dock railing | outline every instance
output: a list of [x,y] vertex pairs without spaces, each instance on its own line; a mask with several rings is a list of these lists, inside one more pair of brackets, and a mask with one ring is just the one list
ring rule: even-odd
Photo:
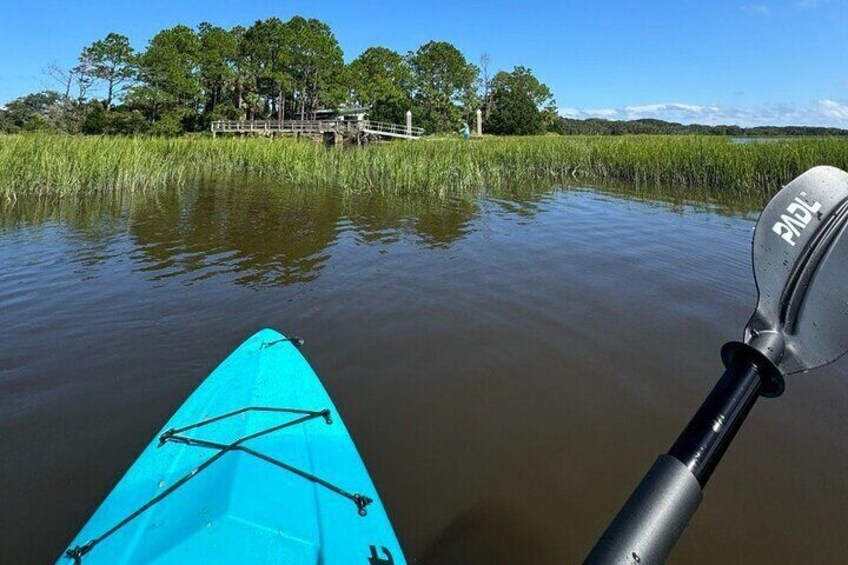
[[409,139],[418,139],[424,132],[423,128],[390,123],[364,120],[355,121],[351,120],[221,120],[212,122],[211,129],[213,135],[218,133],[297,134],[322,134],[326,132],[334,132],[342,134],[354,134],[359,132],[378,136]]
[[362,123],[362,130],[368,133],[385,136],[415,139],[423,135],[424,129],[420,127],[415,127],[398,124],[365,120]]

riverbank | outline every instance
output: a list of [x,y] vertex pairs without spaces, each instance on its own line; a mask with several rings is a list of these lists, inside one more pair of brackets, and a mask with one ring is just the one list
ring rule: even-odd
[[638,187],[677,187],[703,190],[706,196],[730,192],[765,197],[811,166],[826,164],[848,169],[848,140],[839,138],[799,139],[756,144],[733,144],[730,139],[707,136],[572,136],[494,137],[470,141],[443,139],[373,145],[363,149],[329,150],[319,144],[289,140],[248,139],[89,137],[49,135],[0,135],[0,195],[10,199],[26,195],[57,196],[108,191],[152,190],[181,185],[192,179],[205,176],[251,175],[284,185],[335,187],[357,192],[461,194],[528,183],[626,182]]

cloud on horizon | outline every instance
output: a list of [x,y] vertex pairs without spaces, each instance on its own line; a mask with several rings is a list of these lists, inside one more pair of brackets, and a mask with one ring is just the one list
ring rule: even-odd
[[741,4],[740,9],[749,15],[765,17],[770,15],[774,12],[783,14],[795,12],[799,10],[803,11],[816,9],[831,5],[839,6],[845,3],[845,0],[796,0],[793,2],[786,3],[762,2],[753,2]]
[[741,7],[743,11],[749,14],[761,16],[767,16],[770,14],[770,10],[769,6],[765,4],[760,3],[758,4],[746,4]]
[[780,126],[798,125],[848,128],[848,103],[823,98],[811,107],[803,108],[784,104],[765,107],[751,108],[717,105],[703,105],[684,103],[660,103],[626,106],[622,108],[602,108],[596,109],[562,108],[558,112],[564,117],[581,119],[598,118],[614,120],[656,119],[687,124],[696,123],[710,125],[738,125],[747,127],[767,125]]

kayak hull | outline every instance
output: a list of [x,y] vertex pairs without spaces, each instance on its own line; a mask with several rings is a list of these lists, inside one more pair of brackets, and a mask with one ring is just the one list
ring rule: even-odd
[[[259,563],[344,565],[355,564],[405,563],[402,551],[372,481],[337,411],[313,370],[292,342],[274,330],[265,329],[252,336],[223,361],[182,405],[118,483],[68,548],[83,563],[182,563]],[[57,563],[74,563],[74,557],[64,554]]]

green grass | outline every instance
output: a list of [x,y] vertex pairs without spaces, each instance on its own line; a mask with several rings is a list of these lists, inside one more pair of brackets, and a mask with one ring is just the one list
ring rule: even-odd
[[78,137],[51,135],[0,135],[0,195],[13,198],[25,195],[66,195],[110,191],[136,191],[178,186],[199,177],[253,176],[284,185],[335,187],[354,192],[451,195],[507,188],[526,184],[627,183],[638,188],[679,187],[696,191],[705,199],[728,193],[765,197],[811,166],[826,164],[848,169],[848,140],[834,138],[773,141],[766,143],[734,144],[724,137],[676,136],[567,137],[557,136],[490,138],[469,141],[440,139],[382,144],[360,149],[329,150],[319,144],[289,140],[250,139]]

